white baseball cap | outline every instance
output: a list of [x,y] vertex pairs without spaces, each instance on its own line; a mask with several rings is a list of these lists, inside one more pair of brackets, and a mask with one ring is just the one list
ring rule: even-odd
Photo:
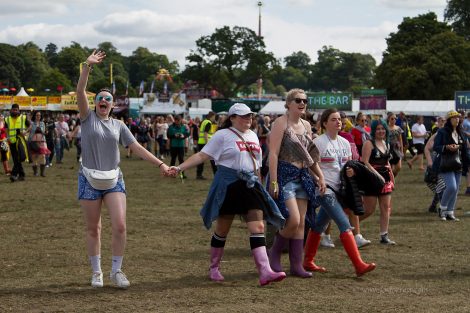
[[251,114],[255,113],[251,111],[251,110],[246,104],[242,103],[234,103],[230,108],[228,112],[228,116],[237,115],[243,116],[244,115]]

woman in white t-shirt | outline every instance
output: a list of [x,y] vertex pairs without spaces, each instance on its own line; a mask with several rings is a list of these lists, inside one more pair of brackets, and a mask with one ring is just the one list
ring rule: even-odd
[[[346,162],[351,159],[352,154],[349,142],[338,134],[341,130],[342,123],[340,113],[335,109],[327,109],[322,113],[320,122],[324,133],[313,140],[320,153],[320,167],[323,173],[327,189],[324,194],[320,194],[318,198],[321,206],[319,213],[316,216],[314,226],[309,231],[305,245],[304,269],[308,270],[324,272],[325,268],[319,266],[314,263],[314,259],[320,243],[321,237],[321,233],[323,233],[332,219],[337,225],[340,231],[340,236],[343,246],[351,260],[355,268],[357,276],[361,276],[366,273],[375,269],[376,265],[373,263],[368,264],[362,261],[354,236],[351,230],[352,228],[348,218],[336,196],[336,192],[340,192],[341,178],[340,179],[341,171]],[[354,170],[350,168],[345,170],[348,177],[354,176]]]
[[[83,64],[77,88],[77,100],[81,123],[82,161],[78,177],[78,198],[83,211],[86,224],[86,238],[87,250],[93,273],[91,281],[92,287],[103,287],[103,276],[101,268],[101,209],[104,202],[109,212],[112,230],[112,269],[110,273],[110,279],[118,288],[127,288],[131,284],[121,269],[126,242],[126,191],[122,173],[119,168],[120,158],[119,144],[128,147],[139,157],[157,166],[162,174],[167,174],[168,166],[154,156],[139,144],[124,123],[109,116],[113,107],[113,96],[109,90],[103,89],[98,92],[94,101],[95,111],[89,110],[86,88],[88,77],[94,65],[102,62],[106,55],[103,51],[94,51]],[[106,183],[96,178],[96,174],[107,177],[113,183]]]
[[173,176],[210,159],[214,160],[218,167],[205,204],[200,213],[207,229],[211,227],[212,222],[216,219],[216,225],[211,241],[209,277],[212,281],[223,281],[224,277],[220,274],[220,264],[224,250],[225,242],[235,215],[241,215],[246,222],[250,235],[249,241],[254,260],[259,273],[259,285],[266,285],[272,282],[283,280],[287,275],[283,272],[273,272],[270,266],[266,250],[266,243],[264,233],[264,219],[279,228],[284,226],[285,221],[274,202],[260,182],[258,174],[262,158],[261,150],[256,133],[250,130],[253,112],[245,104],[236,103],[229,110],[228,117],[222,126],[200,152],[193,155],[178,167],[171,167],[170,172]]

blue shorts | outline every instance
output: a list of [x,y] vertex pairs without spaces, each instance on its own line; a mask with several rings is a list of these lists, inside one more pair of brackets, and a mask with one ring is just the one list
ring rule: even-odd
[[300,179],[296,179],[291,181],[284,185],[283,189],[284,199],[287,200],[291,198],[304,199],[309,199],[307,193],[302,186]]
[[120,177],[115,187],[107,190],[98,190],[93,188],[87,180],[83,174],[79,173],[78,178],[78,200],[96,200],[104,197],[107,193],[118,192],[126,193],[125,190],[125,185],[124,181],[122,177]]

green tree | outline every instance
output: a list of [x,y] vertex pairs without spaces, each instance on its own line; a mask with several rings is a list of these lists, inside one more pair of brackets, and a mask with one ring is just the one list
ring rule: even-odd
[[[65,74],[74,86],[78,81],[79,75],[80,63],[85,61],[89,54],[89,51],[81,47],[78,43],[74,42],[71,46],[62,48],[62,50],[58,53],[57,62],[57,67],[61,72]],[[93,79],[93,76],[97,76],[97,70],[98,69],[94,68],[93,73],[90,78]]]
[[[138,47],[129,58],[129,78],[131,86],[138,87],[143,79],[146,83],[146,86],[150,86],[152,81],[156,78],[158,70],[165,69],[173,76],[177,74],[178,68],[178,64],[175,62],[170,62],[167,56],[151,52],[146,48],[142,47]],[[156,84],[158,85],[156,90],[162,91],[163,82]],[[173,85],[170,83],[170,89],[173,89]],[[145,90],[149,92],[149,89]]]
[[57,93],[57,86],[63,86],[65,91],[69,91],[73,89],[71,82],[66,75],[63,74],[59,69],[55,68],[50,68],[52,69],[47,70],[42,77],[39,82],[37,92],[40,93],[46,89],[50,89],[52,94]]
[[469,40],[470,38],[470,1],[466,0],[448,0],[446,8],[444,14],[445,21],[450,22],[453,29],[457,34],[462,36]]
[[46,47],[44,53],[46,58],[48,62],[50,67],[55,67],[57,62],[58,54],[58,46],[53,43],[49,43]]
[[235,96],[237,92],[256,81],[259,77],[268,78],[272,75],[271,70],[277,61],[272,54],[265,51],[265,45],[262,39],[257,36],[252,30],[244,27],[232,27],[225,26],[221,28],[216,29],[214,33],[208,36],[203,36],[196,41],[197,49],[192,51],[186,58],[190,63],[183,72],[182,78],[196,80],[202,86],[209,89],[214,88],[227,97]]
[[7,44],[0,43],[0,81],[4,84],[9,87],[15,87],[17,88],[21,86],[21,77],[25,70],[24,57],[23,52],[18,49],[17,47]]
[[330,46],[324,46],[318,53],[318,60],[311,68],[311,73],[309,77],[309,85],[311,90],[327,91],[334,90],[351,91],[370,87],[375,75],[376,64],[375,60],[370,54],[352,53],[343,52]]
[[[436,99],[440,100],[452,99],[455,90],[466,88],[469,84],[470,62],[468,58],[470,50],[470,44],[461,37],[452,32],[449,26],[439,21],[434,13],[429,13],[413,18],[405,18],[397,33],[392,33],[387,40],[388,47],[384,54],[383,63],[378,66],[375,87],[386,88],[389,99]],[[401,38],[412,45],[403,46]]]
[[284,58],[285,66],[295,68],[300,70],[304,70],[309,68],[311,60],[309,56],[305,52],[299,51],[291,54],[291,55]]
[[28,42],[17,47],[22,53],[24,59],[23,60],[25,68],[20,77],[22,85],[27,88],[31,88],[38,89],[39,82],[42,77],[50,67],[45,56],[41,50],[37,45],[32,42]]

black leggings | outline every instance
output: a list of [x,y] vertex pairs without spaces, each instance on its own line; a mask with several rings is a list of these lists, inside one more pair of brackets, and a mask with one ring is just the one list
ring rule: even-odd
[[170,166],[174,166],[176,163],[176,157],[178,157],[178,161],[180,165],[181,164],[184,162],[184,154],[185,152],[184,147],[171,147],[170,149],[170,153],[171,157]]

